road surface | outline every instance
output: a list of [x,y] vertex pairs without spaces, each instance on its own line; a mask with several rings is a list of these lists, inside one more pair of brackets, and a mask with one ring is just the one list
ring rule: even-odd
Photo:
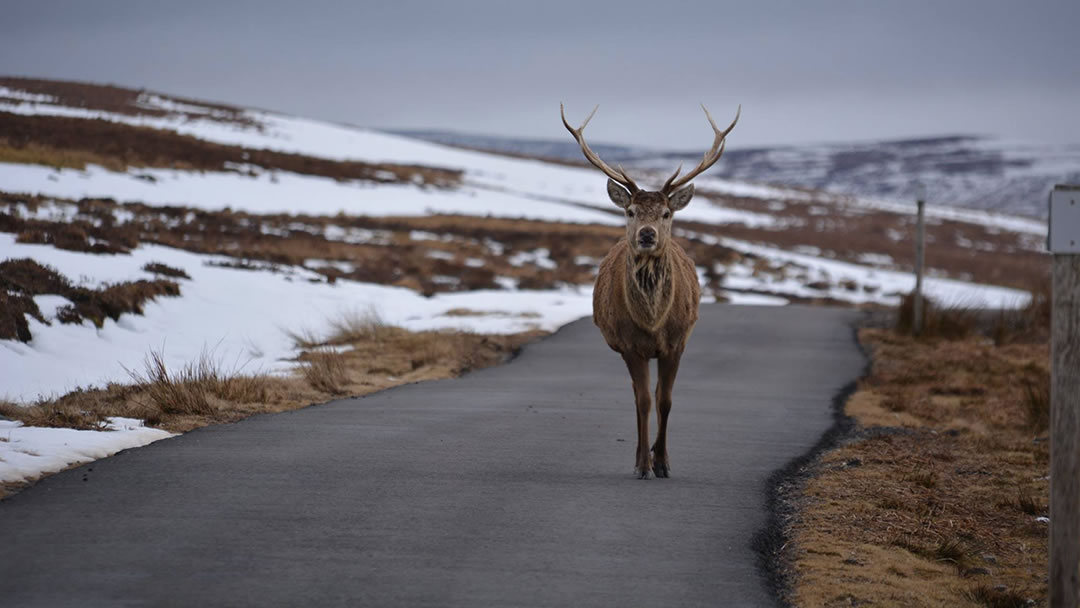
[[369,396],[199,430],[50,477],[0,504],[0,604],[7,606],[575,606],[771,606],[776,602],[757,566],[750,539],[766,524],[766,478],[811,448],[831,425],[831,399],[860,374],[865,362],[853,339],[854,311],[803,307],[768,308],[704,305],[676,384],[669,433],[672,478],[641,481],[634,478],[635,415],[629,378],[619,356],[608,349],[590,320],[582,320],[529,347],[511,363],[457,379],[406,386]]

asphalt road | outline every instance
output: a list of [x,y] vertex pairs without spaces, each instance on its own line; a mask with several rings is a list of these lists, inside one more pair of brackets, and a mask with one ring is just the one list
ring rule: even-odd
[[765,308],[704,305],[676,384],[669,434],[672,478],[641,481],[634,478],[635,415],[629,379],[620,357],[609,350],[589,320],[580,321],[529,347],[511,363],[452,380],[412,385],[369,396],[203,429],[56,475],[0,503],[0,604],[7,606],[275,606],[769,606],[775,602],[756,564],[750,539],[766,524],[766,478],[812,447],[831,424],[831,400],[865,365],[850,328],[857,312],[822,308]]

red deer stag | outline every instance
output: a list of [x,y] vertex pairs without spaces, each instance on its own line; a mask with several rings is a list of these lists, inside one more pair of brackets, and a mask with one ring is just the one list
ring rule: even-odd
[[[609,252],[600,264],[593,297],[593,319],[609,346],[623,357],[631,376],[636,404],[638,437],[635,472],[640,479],[648,479],[650,471],[658,477],[669,477],[670,465],[667,449],[667,425],[672,403],[672,391],[682,354],[697,319],[700,291],[694,262],[671,236],[672,214],[688,206],[695,187],[689,182],[717,162],[724,150],[726,137],[738,120],[741,107],[730,125],[721,131],[706,108],[702,106],[715,134],[713,144],[697,167],[679,179],[681,165],[658,192],[641,190],[621,167],[613,170],[588,147],[582,132],[595,113],[596,107],[576,130],[567,121],[561,105],[562,122],[579,144],[587,160],[609,177],[607,191],[611,201],[624,210],[626,218],[626,235]],[[658,433],[650,454],[648,420],[651,408],[649,361],[658,358],[658,382],[656,388]]]

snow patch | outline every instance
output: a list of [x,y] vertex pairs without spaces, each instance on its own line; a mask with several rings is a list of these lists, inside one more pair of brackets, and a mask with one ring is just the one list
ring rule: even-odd
[[0,86],[0,97],[18,100],[33,104],[42,103],[54,103],[58,100],[56,97],[44,94],[35,94],[20,90],[12,89],[8,87]]
[[61,296],[48,294],[50,295],[39,295],[32,297],[42,315],[48,322],[56,319],[58,309],[64,306],[72,305],[71,301]]
[[519,267],[529,263],[545,269],[556,269],[558,266],[556,262],[550,258],[550,251],[546,248],[539,248],[532,251],[522,251],[514,254],[507,259],[508,263],[514,266]]
[[28,427],[19,422],[0,419],[0,481],[5,482],[29,481],[48,473],[58,472],[72,466],[106,457],[122,450],[142,446],[174,435],[163,430],[145,427],[142,421],[128,418],[113,417],[107,419],[106,430],[99,431],[62,428]]

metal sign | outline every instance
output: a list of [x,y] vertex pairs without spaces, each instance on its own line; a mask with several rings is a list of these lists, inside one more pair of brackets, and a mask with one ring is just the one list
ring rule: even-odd
[[1056,185],[1050,194],[1050,212],[1048,242],[1048,249],[1051,253],[1060,254],[1080,254],[1080,185]]

